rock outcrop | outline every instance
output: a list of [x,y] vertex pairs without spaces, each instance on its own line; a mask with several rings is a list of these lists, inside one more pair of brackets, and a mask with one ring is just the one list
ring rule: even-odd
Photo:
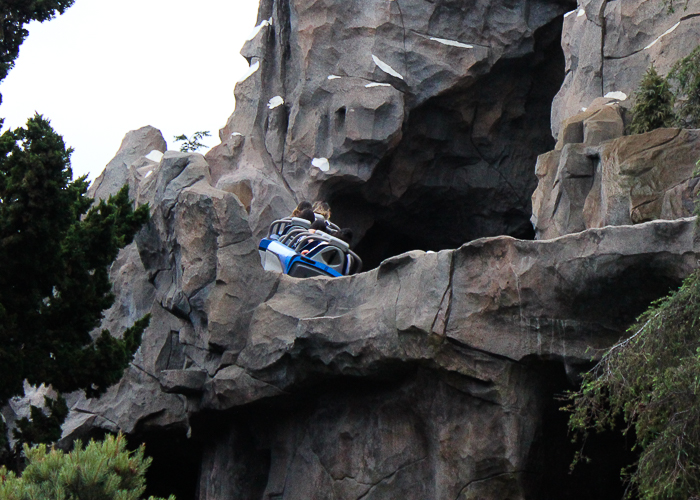
[[130,172],[132,176],[137,172],[150,170],[157,164],[167,148],[167,144],[159,130],[150,126],[146,126],[128,133],[124,138],[116,155],[105,168],[101,175],[91,184],[88,194],[96,199],[106,199],[110,196],[116,194],[121,187],[130,181]]
[[537,155],[553,147],[549,131],[549,106],[564,76],[564,62],[558,46],[562,16],[572,2],[520,0],[501,5],[486,0],[467,3],[369,0],[359,3],[263,0],[260,8],[259,25],[241,53],[250,60],[251,71],[236,87],[237,110],[220,133],[221,144],[207,155],[215,187],[235,193],[250,210],[250,224],[258,237],[275,217],[289,212],[301,198],[324,198],[332,203],[335,219],[352,230],[371,267],[390,255],[417,248],[434,250],[453,248],[470,239],[501,234],[529,235],[530,195],[537,182],[531,170]]
[[698,16],[700,12],[700,2],[693,0],[677,5],[674,12],[669,12],[667,3],[650,0],[635,0],[622,2],[609,0],[580,0],[578,9],[565,14],[562,46],[566,59],[566,78],[552,105],[552,130],[557,137],[561,123],[590,105],[593,100],[599,97],[620,95],[631,96],[648,68],[653,63],[660,74],[666,74],[677,60],[687,55],[697,46]]
[[[553,396],[572,386],[598,353],[615,342],[647,304],[679,284],[700,259],[700,234],[690,213],[698,185],[691,176],[698,149],[697,131],[668,129],[624,137],[628,97],[651,60],[662,70],[691,48],[682,33],[699,33],[691,0],[687,10],[666,16],[656,2],[583,0],[578,8],[566,1],[463,2],[262,0],[257,28],[242,52],[250,61],[250,73],[236,85],[237,109],[220,133],[221,144],[207,154],[166,152],[158,161],[143,158],[153,149],[164,151],[152,130],[119,151],[93,192],[99,198],[128,182],[136,204],[150,203],[152,219],[110,269],[117,301],[103,324],[118,332],[148,312],[153,316],[136,357],[121,381],[97,401],[71,395],[72,413],[64,429],[64,441],[119,429],[147,442],[177,480],[178,499],[432,499],[619,498],[617,475],[624,459],[605,445],[610,468],[566,475],[570,457],[564,419]],[[357,250],[369,265],[363,274],[335,279],[297,279],[262,270],[256,244],[272,219],[288,214],[300,199],[330,200],[334,220],[355,230]]]

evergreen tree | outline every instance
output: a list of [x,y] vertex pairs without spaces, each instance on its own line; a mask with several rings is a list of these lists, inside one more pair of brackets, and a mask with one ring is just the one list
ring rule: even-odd
[[[134,452],[127,451],[125,438],[121,434],[116,437],[108,435],[103,442],[91,441],[84,449],[81,442],[77,440],[73,450],[67,454],[55,449],[47,449],[46,444],[31,448],[25,445],[24,451],[27,458],[27,466],[20,477],[0,466],[0,499],[8,500],[139,500],[145,491],[145,473],[153,459],[144,457],[144,445]],[[175,500],[175,496],[170,496],[168,500]],[[151,496],[148,500],[159,500]]]
[[689,55],[675,63],[667,78],[675,85],[676,100],[678,104],[677,118],[677,124],[684,128],[700,128],[700,46],[697,46]]
[[673,110],[674,99],[666,79],[659,75],[652,64],[643,77],[638,88],[635,92],[635,103],[631,111],[633,116],[630,128],[631,134],[641,134],[659,128],[674,126],[675,116]]
[[[700,488],[700,270],[686,279],[679,290],[655,302],[628,332],[630,336],[611,348],[591,371],[585,374],[581,389],[570,394],[570,427],[584,444],[588,433],[614,428],[621,419],[625,425],[623,433],[633,429],[640,455],[635,468],[625,472],[632,486],[628,491],[628,497],[650,500],[697,498]],[[584,457],[580,453],[576,461]]]
[[4,79],[12,68],[19,53],[19,48],[28,35],[25,25],[32,21],[44,22],[53,18],[58,14],[62,14],[73,4],[75,0],[0,0],[0,13],[2,20],[0,42],[0,82]]
[[15,395],[22,394],[24,379],[33,384],[48,383],[61,393],[85,388],[88,397],[97,396],[118,380],[138,347],[141,335],[148,322],[148,317],[141,319],[118,340],[104,330],[94,341],[89,334],[99,325],[103,311],[114,302],[108,275],[108,267],[122,247],[131,242],[135,233],[148,218],[148,206],[133,211],[126,186],[115,196],[92,206],[93,200],[86,196],[88,185],[84,176],[71,182],[70,153],[62,139],[39,114],[27,121],[27,127],[6,131],[0,138],[0,405]]

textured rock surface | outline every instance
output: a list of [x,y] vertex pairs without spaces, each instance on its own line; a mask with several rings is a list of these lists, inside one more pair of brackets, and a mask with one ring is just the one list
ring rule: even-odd
[[659,129],[645,134],[621,137],[598,146],[570,143],[539,158],[536,170],[540,182],[533,196],[533,222],[539,239],[547,239],[588,229],[610,225],[628,225],[658,219],[675,219],[692,215],[698,192],[698,178],[693,176],[697,160],[700,156],[700,130]]
[[612,92],[621,92],[631,97],[646,70],[653,63],[660,74],[666,75],[676,60],[689,54],[698,44],[697,34],[700,29],[700,0],[689,0],[669,14],[664,3],[653,0],[580,0],[578,9],[565,14],[562,46],[566,59],[566,79],[552,106],[552,128],[555,138],[559,133],[560,124],[590,105],[594,99],[605,96]]
[[[242,51],[251,63],[250,74],[236,86],[237,110],[220,132],[221,144],[206,155],[167,152],[159,161],[112,161],[101,178],[127,181],[137,204],[149,203],[153,218],[111,268],[117,300],[103,324],[117,332],[150,311],[152,318],[136,358],[120,383],[97,401],[73,395],[64,440],[119,429],[151,442],[179,443],[155,458],[178,470],[188,483],[177,498],[220,499],[432,499],[619,498],[618,463],[611,459],[612,480],[602,472],[567,476],[570,457],[564,421],[553,395],[571,386],[596,352],[615,342],[646,305],[680,283],[700,258],[700,234],[688,208],[697,188],[688,175],[698,154],[696,131],[667,130],[623,138],[627,100],[609,90],[631,91],[653,56],[658,68],[668,68],[667,54],[681,54],[689,42],[668,44],[696,24],[692,16],[645,51],[632,52],[651,43],[686,13],[663,17],[654,2],[583,1],[580,9],[564,17],[563,55],[559,49],[560,21],[572,3],[551,1],[469,2],[262,0],[259,26]],[[304,198],[330,200],[335,222],[354,228],[358,252],[371,263],[368,272],[346,278],[301,280],[261,270],[257,240],[272,219],[286,214]],[[518,240],[507,235],[530,236],[530,197],[540,180],[532,205],[540,241]],[[553,109],[558,142],[551,140],[550,103],[564,77],[564,55],[569,73]],[[629,63],[616,82],[610,68]]]
[[203,443],[199,498],[328,498],[391,498],[399,492],[409,498],[525,498],[544,486],[536,478],[546,475],[546,461],[534,459],[546,432],[541,422],[553,390],[538,363],[555,362],[563,383],[590,360],[589,348],[602,348],[614,341],[647,303],[676,284],[692,269],[700,253],[694,218],[592,230],[549,241],[524,241],[506,237],[479,239],[456,250],[433,253],[418,251],[394,257],[370,272],[342,279],[296,279],[262,271],[245,206],[233,194],[211,187],[208,165],[200,155],[168,152],[138,190],[140,201],[152,204],[152,221],[112,267],[118,302],[105,318],[108,322],[149,312],[154,315],[134,363],[120,383],[98,400],[77,399],[65,431],[66,439],[88,435],[97,428],[143,434],[153,432],[190,433]]
[[160,154],[166,151],[167,145],[160,131],[152,126],[146,126],[126,134],[116,155],[110,162],[100,176],[90,185],[89,195],[96,199],[106,199],[110,196],[116,194],[121,187],[129,181],[130,170],[147,168],[151,168],[158,162]]
[[[220,132],[222,144],[207,154],[216,187],[236,194],[249,209],[252,231],[260,236],[274,217],[287,214],[301,198],[331,200],[337,221],[353,228],[357,243],[369,233],[363,248],[372,252],[371,267],[389,255],[416,248],[429,249],[453,248],[475,237],[501,234],[528,235],[529,197],[536,183],[531,167],[537,155],[552,147],[549,131],[549,105],[563,78],[563,60],[558,49],[561,17],[571,2],[520,0],[503,4],[480,0],[468,3],[370,0],[355,3],[299,0],[289,3],[267,0],[261,2],[258,31],[242,52],[251,62],[251,74],[236,86],[237,111]],[[383,248],[376,236],[391,233],[395,248]],[[455,212],[448,231],[442,222],[445,210]]]

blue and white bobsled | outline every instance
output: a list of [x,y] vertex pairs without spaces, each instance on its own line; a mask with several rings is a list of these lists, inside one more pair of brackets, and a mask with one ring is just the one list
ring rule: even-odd
[[297,278],[304,278],[318,276],[326,276],[333,277],[346,276],[360,272],[362,267],[362,261],[355,253],[350,250],[347,243],[322,231],[309,232],[310,223],[306,220],[298,218],[286,218],[275,221],[270,227],[267,238],[263,238],[258,246],[262,265],[265,270],[281,272]]

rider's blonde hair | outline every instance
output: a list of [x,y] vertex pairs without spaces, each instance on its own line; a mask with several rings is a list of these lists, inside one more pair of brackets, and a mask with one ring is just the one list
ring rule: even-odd
[[322,215],[326,221],[330,220],[331,214],[330,206],[326,202],[320,201],[314,203],[312,208],[313,212]]

